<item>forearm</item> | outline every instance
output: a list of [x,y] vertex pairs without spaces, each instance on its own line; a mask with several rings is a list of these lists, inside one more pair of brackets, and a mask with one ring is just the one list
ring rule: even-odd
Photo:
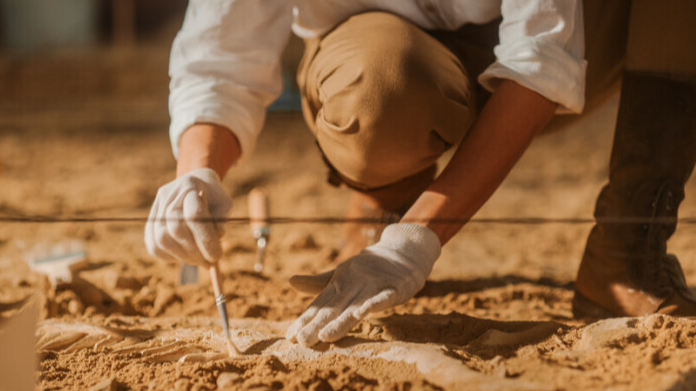
[[[461,229],[465,221],[473,216],[494,192],[527,148],[536,134],[541,130],[552,117],[556,109],[557,105],[542,96],[511,81],[503,80],[481,112],[478,119],[444,171],[417,200],[403,218],[404,222],[414,221],[433,230],[443,245]],[[457,222],[437,222],[438,219],[458,219]]]
[[241,150],[239,142],[232,132],[224,127],[213,124],[203,124],[194,124],[181,135],[179,142],[179,156],[177,164],[177,178],[195,169],[202,168],[212,168],[222,179],[233,164],[238,160],[241,155]]

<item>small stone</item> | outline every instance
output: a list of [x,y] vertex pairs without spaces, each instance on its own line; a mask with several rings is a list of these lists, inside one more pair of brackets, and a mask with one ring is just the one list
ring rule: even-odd
[[84,305],[78,300],[72,300],[68,303],[67,308],[69,313],[73,315],[75,315],[82,314],[84,310]]
[[91,386],[90,391],[116,391],[118,387],[118,384],[114,377],[103,380],[92,387]]
[[175,381],[174,386],[174,390],[177,391],[189,391],[190,387],[190,379],[186,378],[180,378]]
[[240,374],[232,372],[226,372],[219,375],[216,382],[218,388],[221,389],[232,388],[236,384],[242,382],[242,378]]
[[74,291],[69,290],[65,290],[57,294],[55,299],[58,303],[67,305],[69,301],[78,299],[78,297]]

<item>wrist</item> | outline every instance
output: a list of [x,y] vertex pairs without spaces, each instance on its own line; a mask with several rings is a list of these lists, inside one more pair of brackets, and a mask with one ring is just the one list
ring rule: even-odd
[[202,168],[209,168],[216,172],[219,178],[223,178],[231,166],[238,160],[241,155],[241,148],[239,142],[234,134],[228,128],[213,124],[195,124],[185,131],[180,138],[179,143],[179,158],[177,162],[177,178],[194,170]]
[[392,258],[408,267],[416,270],[425,277],[429,275],[435,262],[438,258],[441,252],[441,245],[440,240],[434,231],[424,226],[416,224],[404,223],[395,223],[387,226],[384,230],[378,243],[369,248],[373,251],[380,252],[380,250],[385,250],[391,252],[395,252],[398,256]]
[[191,170],[180,176],[181,177],[185,176],[189,176],[197,178],[202,180],[208,184],[216,184],[221,186],[221,179],[216,171],[210,168],[205,167],[203,168],[196,168]]

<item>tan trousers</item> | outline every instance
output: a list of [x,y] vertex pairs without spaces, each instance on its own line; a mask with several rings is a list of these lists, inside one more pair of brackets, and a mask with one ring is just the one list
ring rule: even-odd
[[474,95],[471,88],[471,80],[461,61],[442,43],[416,26],[401,18],[387,13],[372,12],[353,16],[319,40],[306,42],[306,50],[298,74],[298,83],[302,94],[304,115],[328,163],[342,182],[361,190],[379,188],[432,169],[436,161],[447,149],[461,141],[474,119]]
[[[320,39],[308,41],[298,74],[298,82],[303,101],[303,112],[329,167],[333,184],[344,183],[358,190],[381,188],[396,183],[408,184],[409,178],[432,174],[435,162],[448,149],[462,140],[488,95],[475,82],[478,75],[494,61],[493,48],[497,43],[498,20],[482,26],[465,26],[457,31],[425,31],[403,19],[387,13],[373,12],[353,16]],[[628,68],[635,71],[693,75],[696,69],[696,50],[692,49],[696,36],[693,18],[696,0],[584,0],[587,71],[587,110],[597,105],[617,86],[628,57]],[[559,128],[571,122],[574,116],[559,116],[549,128]],[[653,39],[658,31],[660,39]]]

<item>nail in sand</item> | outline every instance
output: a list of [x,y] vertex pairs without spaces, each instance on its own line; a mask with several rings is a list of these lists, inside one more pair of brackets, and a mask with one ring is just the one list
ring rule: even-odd
[[[226,339],[227,350],[230,357],[236,357],[241,355],[241,353],[234,344],[231,339],[231,333],[230,335],[228,316],[226,306],[226,298],[222,290],[222,286],[219,271],[218,264],[216,261],[210,268],[210,273],[216,304],[221,320]],[[198,194],[207,208],[207,199],[201,190]]]

